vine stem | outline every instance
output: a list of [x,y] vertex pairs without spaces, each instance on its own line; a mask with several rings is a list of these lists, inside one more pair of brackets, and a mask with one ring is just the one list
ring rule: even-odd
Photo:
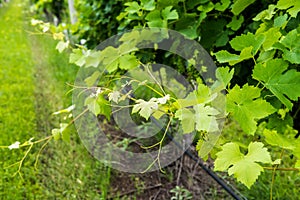
[[262,167],[267,170],[283,171],[299,171],[299,169],[297,168],[283,168],[273,167],[275,168],[271,167]]
[[32,143],[31,143],[29,148],[28,149],[25,153],[22,159],[18,162],[16,162],[20,164],[19,165],[17,172],[15,172],[13,176],[16,176],[14,175],[19,174],[22,180],[23,180],[23,178],[21,172],[21,168],[24,162],[24,161],[28,155],[32,148],[34,144]]
[[156,158],[153,161],[142,173],[144,173],[148,171],[156,162],[157,160],[159,167],[159,168],[162,173],[166,173],[164,172],[166,171],[162,170],[162,167],[160,161],[160,156],[163,142],[166,136],[172,120],[172,117],[171,117],[164,132],[164,134],[161,140],[157,143],[153,145],[147,147],[143,147],[141,146],[142,148],[147,149],[152,148],[158,145],[159,145],[158,153]]
[[39,157],[41,153],[49,142],[51,141],[53,137],[50,137],[42,146],[39,151],[36,157],[35,163],[34,166],[37,171],[37,166],[39,158]]

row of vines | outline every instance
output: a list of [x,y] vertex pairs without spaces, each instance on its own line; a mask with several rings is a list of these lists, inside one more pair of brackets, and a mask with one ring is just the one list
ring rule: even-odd
[[[87,69],[91,68],[95,71],[85,79],[84,91],[91,92],[86,97],[84,104],[88,111],[96,116],[103,115],[110,121],[116,107],[129,109],[137,123],[148,122],[151,117],[159,121],[165,120],[164,128],[168,130],[180,129],[183,134],[197,133],[197,149],[200,157],[204,159],[210,158],[214,159],[214,170],[227,172],[249,188],[253,185],[265,170],[299,171],[300,167],[299,112],[300,82],[299,66],[300,62],[300,2],[291,0],[264,0],[260,1],[250,0],[151,0],[127,1],[82,0],[74,1],[77,14],[77,24],[60,23],[68,19],[68,1],[33,1],[33,9],[42,15],[49,21],[57,21],[58,26],[50,26],[45,22],[37,20],[31,21],[43,31],[50,33],[58,41],[57,50],[62,51],[71,51],[70,62]],[[218,68],[214,73],[215,81],[206,80],[199,74],[207,72],[204,65],[196,70],[195,56],[197,51],[188,56],[189,63],[177,56],[158,50],[144,51],[138,52],[140,43],[139,35],[149,35],[148,42],[157,42],[157,36],[146,28],[164,28],[174,30],[201,44],[214,60]],[[160,63],[171,67],[187,78],[195,87],[185,97],[178,97],[157,82],[144,82],[144,76],[139,79],[127,78],[126,80],[122,78],[127,72],[141,65],[146,69],[154,62]],[[93,49],[104,40],[119,33],[124,33],[122,37],[117,38],[121,46],[110,46],[100,50]],[[52,132],[55,139],[63,137],[68,126],[68,121]],[[217,124],[221,118],[225,118],[224,132],[221,136],[214,134],[222,128]],[[161,147],[165,138],[162,133],[159,142],[149,147]],[[239,127],[235,130],[230,130],[230,122],[236,122]],[[165,79],[169,80],[168,74],[164,74]],[[122,102],[129,102],[129,106],[122,104]],[[121,51],[130,53],[120,55]],[[152,69],[153,73],[162,73]],[[128,85],[132,90],[125,90]],[[137,31],[125,32],[133,29]],[[159,39],[162,41],[168,37]],[[70,112],[74,107],[66,111]]]

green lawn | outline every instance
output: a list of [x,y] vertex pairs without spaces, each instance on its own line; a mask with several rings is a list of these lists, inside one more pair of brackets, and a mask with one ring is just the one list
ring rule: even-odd
[[[21,0],[13,0],[8,7],[0,8],[0,145],[9,145],[17,141],[24,142],[33,137],[37,140],[51,134],[51,129],[59,124],[61,119],[50,114],[56,111],[71,105],[71,96],[66,94],[69,88],[66,83],[72,83],[76,73],[76,67],[69,64],[67,54],[59,54],[55,49],[55,42],[47,36],[31,35],[32,29],[28,23],[30,19],[29,15],[23,13],[24,8],[28,6]],[[18,169],[18,165],[6,168],[11,164],[21,160],[28,148],[13,150],[0,148],[0,199],[46,199],[82,199],[98,199],[106,192],[109,185],[110,171],[94,160],[80,143],[75,131],[72,131],[72,139],[70,144],[60,141],[51,141],[40,156],[37,169],[34,168],[37,153],[42,145],[36,145],[26,158],[19,174],[13,176]]]

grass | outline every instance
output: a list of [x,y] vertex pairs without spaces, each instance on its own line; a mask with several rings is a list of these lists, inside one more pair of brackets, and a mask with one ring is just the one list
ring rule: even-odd
[[[68,63],[68,54],[59,54],[55,49],[56,42],[46,36],[29,35],[26,31],[31,27],[25,23],[31,20],[21,12],[25,6],[20,4],[22,0],[14,0],[6,8],[1,8],[0,15],[0,104],[0,145],[9,145],[17,141],[23,142],[32,137],[39,139],[51,134],[51,129],[59,124],[60,119],[54,118],[51,113],[71,105],[71,96],[65,95],[69,89],[66,83],[73,81],[76,74],[76,68]],[[109,186],[110,170],[94,160],[80,143],[79,138],[73,129],[71,142],[51,141],[40,156],[37,171],[34,167],[35,157],[41,146],[34,147],[25,160],[20,175],[13,176],[17,169],[17,165],[7,168],[8,165],[18,161],[23,157],[26,149],[10,150],[0,149],[1,180],[0,185],[0,199],[7,199],[61,199],[105,199]]]

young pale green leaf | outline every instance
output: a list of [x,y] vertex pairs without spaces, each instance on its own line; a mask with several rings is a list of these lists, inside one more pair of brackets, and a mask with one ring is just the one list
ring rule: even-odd
[[227,96],[227,107],[226,105],[227,112],[231,113],[235,120],[238,121],[241,127],[245,132],[249,134],[254,135],[257,127],[256,119],[261,119],[268,116],[276,111],[271,105],[260,97],[260,89],[252,86],[244,85],[243,88],[236,86],[230,90]]
[[234,15],[238,15],[239,14],[246,8],[250,5],[256,1],[254,0],[236,0],[232,6],[232,10],[231,10]]
[[100,77],[101,73],[99,71],[95,71],[92,75],[88,77],[84,80],[87,86],[89,87],[94,86],[94,85],[99,77]]
[[69,62],[72,63],[76,64],[77,66],[81,67],[86,63],[85,60],[85,53],[84,55],[83,50],[79,49],[74,49],[72,53],[71,52]]
[[277,4],[277,8],[280,9],[285,9],[283,10],[287,9],[287,11],[292,17],[296,18],[298,13],[299,11],[300,13],[300,1],[294,0],[279,0]]
[[257,21],[265,19],[266,20],[271,20],[275,13],[276,5],[270,4],[268,7],[268,9],[264,10],[258,14],[257,14],[255,18],[252,19],[255,21]]
[[238,144],[232,142],[230,143],[226,143],[226,144],[222,146],[222,151],[219,152],[215,155],[217,155],[217,159],[215,161],[214,166],[214,170],[217,171],[224,171],[237,162],[242,159],[244,155],[241,153],[239,148]]
[[63,41],[63,40],[65,36],[62,32],[58,32],[60,33],[53,33],[53,35],[52,35],[54,40],[58,40]]
[[[257,64],[254,69],[252,74],[253,78],[263,83],[265,87],[271,91],[290,111],[293,105],[289,99],[293,100],[297,100],[300,95],[300,73],[295,70],[290,70],[286,71],[288,67],[287,63],[281,59],[274,59],[267,62],[263,64]],[[283,74],[284,70],[286,72]]]
[[140,99],[136,100],[136,104],[133,106],[132,113],[136,113],[139,112],[139,114],[143,117],[148,120],[151,115],[154,111],[158,109],[158,104],[156,99],[155,98],[151,98],[149,101],[145,101],[142,99]]
[[175,118],[179,118],[177,119],[181,120],[181,124],[183,131],[183,133],[190,133],[194,131],[195,129],[195,113],[190,109],[186,108],[182,108],[178,110],[177,110],[175,114]]
[[215,99],[217,95],[216,93],[212,93],[211,89],[207,86],[203,84],[199,84],[197,90],[190,93],[186,98],[182,99],[178,99],[177,102],[180,108],[188,107],[204,103],[202,104],[208,103]]
[[218,124],[216,116],[217,115],[219,114],[219,111],[214,108],[210,106],[205,106],[205,104],[199,104],[194,106],[195,114],[196,129],[197,131],[201,131],[214,132],[219,130]]
[[54,140],[59,140],[61,137],[64,141],[69,142],[70,140],[70,132],[67,131],[68,124],[64,123],[61,123],[60,126],[60,128],[58,128],[52,129],[52,133]]
[[88,107],[89,111],[93,113],[96,117],[99,113],[100,115],[100,107],[98,103],[96,98],[92,97],[88,97],[85,101],[85,105]]
[[115,60],[107,65],[106,64],[106,68],[105,68],[109,74],[110,73],[115,72],[118,68],[119,64],[119,60],[117,59]]
[[249,190],[251,187],[255,182],[258,178],[262,171],[263,172],[264,171],[262,167],[258,164],[257,163],[246,160],[242,160],[238,162],[230,168],[229,167],[228,174],[230,175],[234,175],[235,178],[246,186]]
[[271,28],[263,33],[263,34],[265,37],[265,39],[263,43],[263,47],[265,51],[271,50],[274,49],[273,45],[277,42],[278,42],[278,41],[281,36],[282,35],[280,31],[280,27],[274,27],[272,28]]
[[263,148],[264,144],[260,142],[251,142],[248,147],[248,152],[246,156],[245,155],[245,159],[250,160],[255,162],[268,163],[272,163],[272,160],[270,154],[267,149],[268,148]]
[[228,168],[228,175],[234,175],[237,179],[237,180],[241,182],[249,188],[252,186],[260,174],[264,169],[256,162],[265,163],[272,163],[270,154],[261,142],[251,142],[248,147],[248,152],[245,156],[240,151],[239,146],[235,143],[230,142],[222,146],[222,150],[216,154],[217,158],[215,162],[215,171],[224,171]]
[[53,115],[58,115],[64,113],[70,113],[73,109],[74,111],[75,105],[72,105],[67,108],[54,112]]
[[54,139],[55,140],[59,140],[61,137],[60,129],[52,129],[52,135]]
[[108,94],[109,100],[110,101],[114,101],[112,102],[118,103],[121,96],[121,93],[118,91],[114,91]]
[[120,69],[129,70],[134,68],[138,66],[139,66],[139,64],[136,57],[134,55],[126,54],[128,55],[124,55],[119,58],[119,67]]
[[99,114],[103,115],[107,118],[106,119],[110,120],[111,113],[111,109],[110,102],[104,98],[103,93],[102,95],[98,95],[97,101],[100,108],[100,110]]
[[19,148],[21,143],[18,141],[16,141],[16,142],[8,146],[8,149],[12,150],[13,149],[18,149]]
[[67,47],[68,49],[69,43],[69,41],[65,42],[63,41],[59,41],[56,47],[56,49],[60,52],[58,53],[62,53]]
[[101,61],[101,56],[102,56],[100,51],[96,51],[92,50],[94,51],[90,51],[88,55],[86,55],[85,62],[85,67],[93,67],[97,68],[99,65]]

